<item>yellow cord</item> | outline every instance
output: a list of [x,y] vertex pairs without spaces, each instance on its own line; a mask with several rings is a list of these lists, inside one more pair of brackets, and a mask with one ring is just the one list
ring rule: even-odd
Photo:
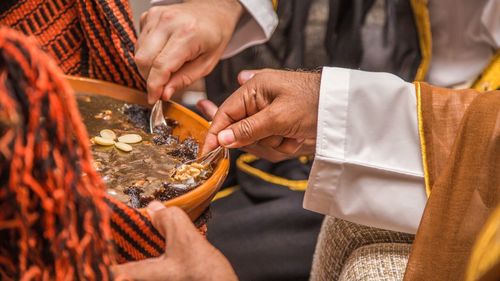
[[430,195],[431,189],[429,181],[429,174],[427,160],[427,149],[426,145],[423,125],[422,108],[421,86],[419,82],[415,82],[417,101],[417,112],[419,132],[422,156],[422,160],[424,173],[424,178],[425,186],[427,197],[431,196]]

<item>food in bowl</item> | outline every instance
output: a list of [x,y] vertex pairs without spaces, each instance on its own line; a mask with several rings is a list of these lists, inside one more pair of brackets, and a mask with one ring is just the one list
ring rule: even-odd
[[137,208],[144,207],[153,200],[165,201],[184,194],[200,185],[209,178],[213,170],[212,166],[202,166],[196,163],[185,165],[181,164],[198,156],[199,144],[194,138],[188,137],[182,140],[173,134],[174,127],[182,125],[175,120],[167,119],[167,124],[154,128],[154,134],[148,134],[150,109],[137,105],[133,105],[105,96],[92,96],[80,95],[77,100],[82,117],[90,136],[93,136],[91,140],[95,168],[99,171],[107,187],[107,192],[114,197],[132,207]]

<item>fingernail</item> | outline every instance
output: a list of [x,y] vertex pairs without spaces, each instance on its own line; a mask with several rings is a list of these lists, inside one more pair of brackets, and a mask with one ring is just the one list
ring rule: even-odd
[[171,98],[175,91],[175,89],[171,87],[167,87],[167,89],[166,87],[163,94],[163,98],[169,100]]
[[157,201],[152,201],[152,202],[148,204],[147,209],[146,209],[149,215],[152,216],[153,213],[162,209],[166,208],[161,202]]
[[255,72],[251,71],[242,71],[240,74],[240,79],[241,77],[242,82],[245,82],[251,79],[255,74]]
[[220,144],[224,146],[228,146],[235,142],[235,137],[233,132],[231,129],[227,129],[220,132],[219,132],[218,136],[218,140]]

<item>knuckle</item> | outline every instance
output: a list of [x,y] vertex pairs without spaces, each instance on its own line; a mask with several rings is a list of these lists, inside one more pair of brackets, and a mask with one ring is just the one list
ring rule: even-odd
[[257,96],[257,90],[254,86],[256,85],[249,85],[249,87],[245,87],[244,89],[246,90],[243,92],[243,97],[248,100],[254,100]]
[[[169,10],[171,9],[162,9],[161,12],[160,17],[160,21],[168,21],[172,20],[175,16],[175,13],[173,13]],[[159,10],[158,12],[160,12]]]
[[184,37],[194,36],[199,30],[198,21],[196,18],[188,17],[184,19],[186,20],[185,21],[182,26],[178,31],[181,36]]
[[205,76],[209,74],[213,69],[216,63],[211,61],[208,65],[204,67],[202,72],[202,76]]
[[244,119],[239,123],[239,127],[238,130],[242,138],[243,137],[245,139],[250,139],[253,137],[254,131],[254,124],[248,119]]
[[154,6],[152,7],[147,11],[151,14],[155,14],[158,13],[161,9],[162,8],[158,6]]
[[141,52],[137,52],[135,56],[134,57],[135,61],[138,66],[145,66],[147,63],[147,59],[145,55]]
[[153,95],[157,97],[158,99],[159,95],[157,95],[157,92],[159,88],[160,87],[158,83],[154,82],[149,82],[148,80],[147,85],[148,96],[149,95]]
[[183,74],[181,77],[181,88],[184,88],[192,84],[193,83],[193,79],[187,74]]
[[164,56],[160,54],[153,60],[151,67],[155,69],[161,70],[161,69],[165,68],[165,63],[163,62],[163,58]]
[[157,79],[150,79],[155,77],[149,77],[148,81],[147,82],[148,91],[150,90],[154,90],[160,86],[160,84]]

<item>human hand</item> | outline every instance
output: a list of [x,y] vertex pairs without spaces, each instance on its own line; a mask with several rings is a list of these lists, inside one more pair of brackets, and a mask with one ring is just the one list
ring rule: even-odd
[[208,132],[203,149],[204,153],[210,151],[219,145],[230,148],[241,148],[266,159],[273,161],[278,161],[300,155],[313,154],[315,145],[319,96],[320,74],[316,73],[266,70],[258,71],[243,71],[238,78],[242,86],[225,101],[215,115],[211,126]]
[[[277,136],[273,136],[268,138],[266,142],[258,142],[252,145],[239,148],[246,152],[250,153],[254,155],[272,162],[277,162],[305,155],[310,155],[314,154],[316,144],[315,139],[307,139],[302,143],[300,148],[296,152],[292,154],[287,154],[274,150],[271,143],[280,143],[283,141],[283,137]],[[208,120],[212,120],[216,113],[218,108],[215,104],[210,101],[205,99],[198,102],[197,107],[201,112]]]
[[176,91],[186,87],[198,79],[208,74],[215,66],[222,55],[243,12],[243,8],[238,0],[186,0],[182,3],[170,5],[153,7],[141,16],[141,32],[137,41],[135,59],[140,73],[147,80],[148,102],[152,104],[161,98],[167,101]]
[[165,252],[162,256],[148,259],[114,266],[112,269],[113,275],[135,280],[161,280],[182,281],[215,280],[238,280],[231,266],[225,257],[202,236],[192,223],[186,213],[179,208],[175,207],[171,207],[167,208],[159,202],[151,202],[147,209],[154,226],[167,240]]

